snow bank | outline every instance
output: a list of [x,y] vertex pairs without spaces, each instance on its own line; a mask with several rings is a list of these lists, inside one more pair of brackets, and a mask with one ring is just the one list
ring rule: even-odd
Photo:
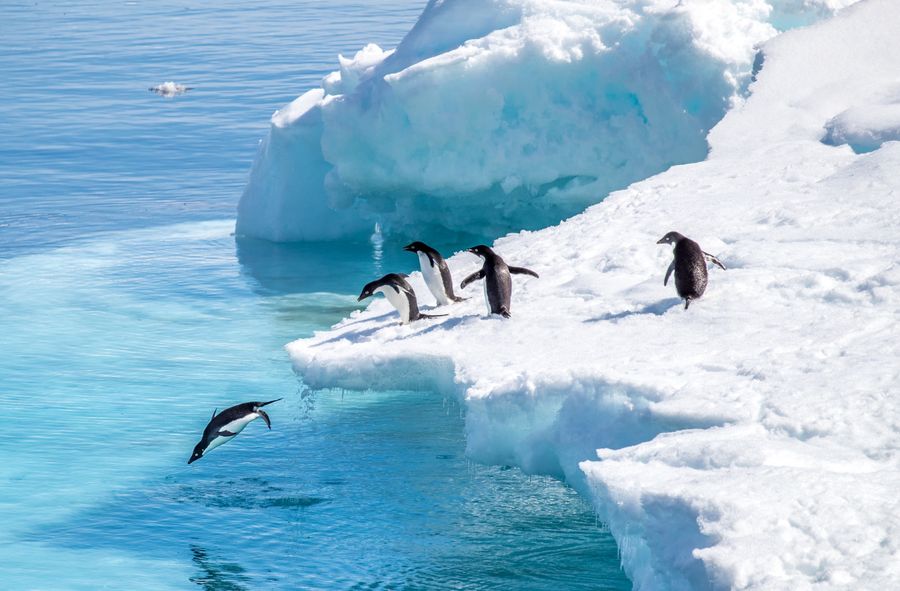
[[[499,239],[495,248],[513,264],[534,268],[542,278],[515,276],[511,321],[485,317],[478,287],[463,291],[472,299],[445,309],[449,317],[400,326],[395,313],[381,300],[327,332],[287,345],[296,368],[310,387],[438,389],[465,399],[469,455],[477,459],[565,477],[591,499],[621,546],[623,565],[637,589],[887,589],[900,581],[900,358],[896,329],[900,313],[900,175],[900,142],[887,142],[867,153],[823,143],[829,121],[892,96],[898,80],[900,13],[894,0],[866,0],[826,23],[784,34],[764,45],[765,63],[746,103],[732,110],[709,135],[712,151],[705,162],[680,166],[634,185],[558,226]],[[728,271],[711,268],[709,291],[686,312],[662,278],[672,253],[654,242],[669,230],[682,231],[728,264]],[[463,253],[448,259],[457,282],[479,266],[474,256]],[[410,278],[425,305],[432,302],[419,275]],[[890,129],[892,118],[869,120],[872,130]]]
[[377,220],[386,231],[414,236],[444,230],[496,236],[511,230],[540,228],[581,211],[614,190],[680,163],[702,160],[707,152],[706,135],[749,82],[757,46],[777,33],[776,27],[813,22],[854,0],[431,0],[412,30],[393,53],[369,44],[351,59],[340,57],[340,70],[273,116],[269,137],[262,143],[238,210],[237,233],[277,241],[332,239],[370,229]]

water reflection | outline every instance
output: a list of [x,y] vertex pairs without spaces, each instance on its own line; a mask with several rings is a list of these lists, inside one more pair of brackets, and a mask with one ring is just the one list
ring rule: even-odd
[[378,275],[383,274],[382,266],[384,239],[382,232],[381,225],[376,222],[373,233],[370,238],[373,250],[372,253],[373,261]]
[[201,587],[206,591],[245,591],[249,589],[240,583],[249,581],[249,577],[245,575],[245,569],[238,564],[227,562],[218,562],[210,558],[208,552],[202,547],[195,545],[190,545],[193,563],[201,573],[189,578],[191,582]]
[[[276,295],[323,292],[357,294],[362,285],[386,273],[395,272],[409,273],[418,269],[418,257],[402,249],[410,240],[405,237],[386,236],[377,225],[369,240],[295,243],[277,243],[245,237],[235,238],[237,256],[242,276],[248,279],[252,289],[260,295]],[[432,240],[427,237],[416,238],[428,243],[448,257],[455,252],[477,243],[486,242],[490,238],[462,235],[451,235]]]

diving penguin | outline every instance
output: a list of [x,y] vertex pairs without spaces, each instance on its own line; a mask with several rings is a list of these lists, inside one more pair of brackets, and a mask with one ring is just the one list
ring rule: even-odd
[[204,456],[207,452],[231,440],[245,428],[252,421],[261,417],[271,430],[271,422],[266,412],[262,410],[262,407],[281,400],[280,398],[266,402],[249,402],[236,405],[226,409],[219,413],[214,412],[202,435],[201,439],[196,445],[188,462],[190,464]]
[[511,274],[526,274],[539,277],[537,273],[526,268],[508,266],[502,258],[485,245],[479,245],[469,249],[467,251],[483,258],[484,262],[482,269],[465,278],[460,285],[461,289],[465,288],[468,284],[476,280],[485,279],[484,290],[486,303],[490,314],[498,314],[506,318],[510,318],[511,286]]
[[446,262],[439,252],[420,241],[414,241],[403,249],[417,254],[422,274],[429,289],[434,296],[438,305],[445,305],[455,302],[462,302],[465,298],[458,297],[454,294],[452,280],[449,268]]
[[671,231],[659,240],[656,244],[674,244],[673,254],[674,258],[666,272],[663,285],[666,285],[673,270],[675,274],[675,284],[678,295],[685,300],[684,309],[688,309],[691,301],[702,296],[707,286],[708,278],[706,258],[725,271],[726,268],[716,257],[703,251],[697,243],[677,232]]
[[359,302],[377,293],[382,293],[400,315],[402,325],[410,322],[425,318],[434,318],[445,315],[429,315],[420,313],[417,304],[417,300],[413,289],[405,279],[408,275],[392,273],[365,285],[358,299]]

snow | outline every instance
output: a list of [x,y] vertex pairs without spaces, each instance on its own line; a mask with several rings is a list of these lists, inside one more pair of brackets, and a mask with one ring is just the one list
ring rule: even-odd
[[339,57],[340,69],[326,76],[321,85],[274,114],[269,135],[260,146],[250,178],[238,208],[237,234],[279,241],[327,240],[368,233],[376,221],[389,233],[412,237],[424,231],[497,236],[512,230],[541,228],[584,210],[617,189],[678,164],[702,160],[708,151],[706,133],[743,94],[750,80],[757,48],[780,29],[816,21],[853,1],[840,0],[431,0],[415,26],[393,52],[369,44],[351,58]]
[[[892,140],[900,45],[900,13],[894,0],[865,0],[826,22],[780,35],[763,45],[764,61],[747,101],[737,104],[709,134],[711,152],[705,161],[676,167],[633,185],[557,226],[498,239],[494,249],[510,263],[536,270],[541,279],[513,275],[513,318],[485,317],[477,284],[460,292],[470,300],[439,309],[450,316],[400,326],[396,313],[382,299],[329,330],[287,345],[296,370],[310,388],[437,390],[465,401],[468,454],[477,461],[517,465],[527,472],[561,476],[589,498],[619,544],[624,568],[637,589],[888,589],[900,581],[900,358],[896,329],[900,314],[900,175],[900,142]],[[726,272],[712,266],[707,293],[684,312],[672,285],[661,285],[672,249],[654,243],[670,229],[686,234],[729,266]],[[447,259],[456,283],[481,265],[476,256],[461,252]],[[883,139],[856,150],[834,139],[838,128],[848,138],[855,129]],[[426,311],[432,301],[419,273],[409,277]]]

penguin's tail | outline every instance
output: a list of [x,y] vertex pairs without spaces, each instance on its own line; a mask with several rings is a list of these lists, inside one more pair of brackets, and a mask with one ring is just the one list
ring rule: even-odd
[[507,318],[507,319],[511,317],[511,315],[508,309],[504,306],[505,307],[502,307],[499,313],[502,317]]
[[453,296],[451,299],[455,302],[460,302],[468,300],[470,298],[466,298],[457,296]]
[[685,303],[684,310],[687,310],[690,304],[692,298],[688,297],[686,298],[685,299]]

